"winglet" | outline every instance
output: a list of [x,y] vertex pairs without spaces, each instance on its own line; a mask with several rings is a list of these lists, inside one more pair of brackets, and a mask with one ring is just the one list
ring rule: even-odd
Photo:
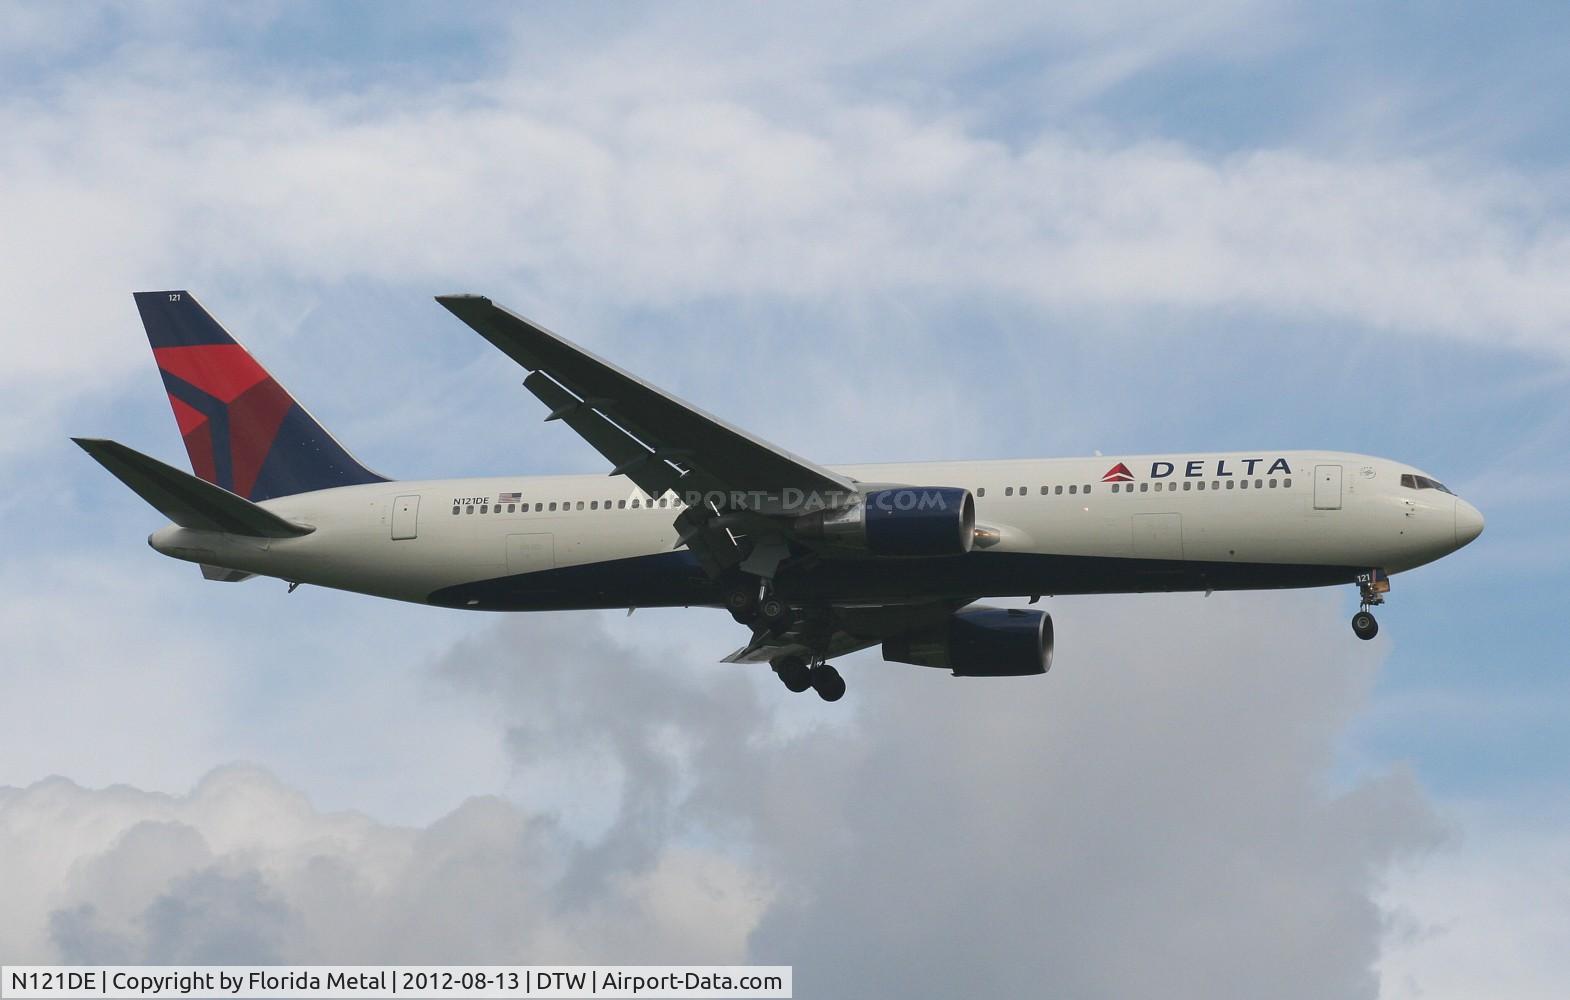
[[111,440],[73,437],[74,442],[122,482],[175,523],[183,527],[257,537],[279,538],[296,537],[311,533],[315,528],[289,521],[235,494]]

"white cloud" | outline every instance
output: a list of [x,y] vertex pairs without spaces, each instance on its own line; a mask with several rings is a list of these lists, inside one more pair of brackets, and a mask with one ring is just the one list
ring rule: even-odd
[[[654,48],[673,29],[661,19],[611,46],[622,55],[544,80],[524,57],[474,82],[333,92],[235,73],[217,50],[136,37],[47,94],[0,103],[8,143],[0,154],[0,265],[17,301],[5,386],[33,386],[32,407],[48,408],[143,363],[125,291],[146,286],[245,287],[256,298],[360,278],[429,289],[482,288],[555,320],[594,308],[628,309],[755,296],[798,302],[999,297],[1038,310],[1250,310],[1266,316],[1368,326],[1570,356],[1570,296],[1559,277],[1570,263],[1570,233],[1541,178],[1502,167],[1368,155],[1335,157],[1286,148],[1223,156],[1167,142],[1087,135],[1047,123],[1004,143],[933,92],[860,88],[791,30],[765,44],[780,60],[719,59],[689,73],[691,50]],[[1089,17],[1019,28],[1164,52],[1256,16],[1221,4],[1188,26],[1157,19],[1157,43]],[[759,64],[805,74],[783,99],[758,85]],[[843,58],[879,66],[882,53],[847,40]],[[829,330],[800,332],[800,347],[830,340]],[[1004,36],[996,25],[971,44],[984,48]],[[713,28],[694,41],[726,53]],[[942,8],[932,24],[974,21]],[[933,27],[946,52],[966,49]]]
[[211,765],[210,753],[222,727],[226,701],[223,678],[208,666],[230,658],[222,643],[205,630],[177,627],[160,618],[168,607],[142,574],[122,573],[97,560],[57,556],[47,564],[11,565],[0,571],[0,631],[7,637],[0,663],[0,704],[6,704],[4,781],[65,771],[90,782],[121,780],[191,782]]
[[473,799],[425,830],[386,826],[356,814],[324,814],[262,770],[234,765],[208,774],[188,795],[168,796],[119,787],[91,791],[58,778],[23,789],[0,789],[0,872],[8,891],[0,913],[0,943],[7,960],[178,962],[570,961],[617,955],[693,955],[740,961],[745,934],[765,898],[764,889],[732,861],[696,850],[674,849],[637,875],[609,880],[603,897],[582,908],[562,908],[553,894],[569,844],[551,822],[496,799]]
[[[302,796],[253,768],[220,769],[181,797],[114,788],[90,792],[58,779],[0,795],[0,872],[9,888],[0,916],[9,959],[379,961],[750,961],[794,963],[803,989],[824,993],[847,981],[892,996],[1015,995],[1024,990],[1083,996],[1371,996],[1382,926],[1376,895],[1384,871],[1434,843],[1434,825],[1410,778],[1394,773],[1336,793],[1325,786],[1339,732],[1364,701],[1378,652],[1343,635],[1334,600],[1298,595],[1059,602],[1059,660],[1047,678],[968,681],[857,656],[843,662],[852,695],[837,706],[787,695],[761,670],[692,663],[673,649],[633,645],[639,633],[607,615],[514,618],[449,650],[435,674],[503,735],[521,775],[512,802],[477,798],[424,829],[389,827],[359,815],[317,813]],[[605,799],[604,822],[573,814],[585,797]]]
[[109,520],[104,533],[118,539],[91,557],[57,550],[0,566],[0,632],[7,636],[0,660],[0,704],[6,705],[0,784],[23,784],[58,773],[86,784],[130,783],[153,788],[186,788],[220,760],[256,759],[321,801],[365,809],[401,822],[426,822],[473,794],[504,786],[511,768],[498,735],[473,724],[473,708],[430,680],[422,665],[473,623],[459,615],[307,589],[288,597],[282,581],[209,584],[189,565],[162,560],[144,546],[141,534],[160,519],[134,506]]
[[[1513,817],[1502,815],[1499,805],[1475,805],[1459,810],[1463,838],[1458,849],[1439,856],[1421,866],[1396,868],[1380,900],[1392,913],[1388,942],[1380,962],[1381,995],[1394,1000],[1444,1000],[1505,995],[1516,1000],[1562,998],[1570,981],[1570,923],[1563,918],[1570,904],[1570,839],[1565,836],[1564,816]],[[1547,813],[1563,813],[1550,788],[1539,803]]]

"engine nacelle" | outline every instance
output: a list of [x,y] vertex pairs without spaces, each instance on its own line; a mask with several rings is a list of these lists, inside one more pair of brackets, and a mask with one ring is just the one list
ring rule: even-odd
[[847,506],[803,516],[792,525],[797,536],[863,550],[877,556],[932,556],[961,555],[970,552],[975,540],[975,502],[969,490],[952,487],[893,487],[869,491]]
[[1054,644],[1053,624],[1049,613],[1035,610],[977,607],[960,610],[938,625],[886,640],[882,644],[883,658],[887,661],[951,669],[955,676],[1021,676],[1042,674],[1050,670]]

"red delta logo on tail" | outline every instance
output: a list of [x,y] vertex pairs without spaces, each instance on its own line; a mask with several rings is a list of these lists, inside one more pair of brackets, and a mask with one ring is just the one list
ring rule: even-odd
[[200,478],[253,502],[322,489],[387,481],[358,462],[185,290],[134,293],[135,299],[194,473]]
[[[239,344],[206,344],[153,349],[196,475],[250,499],[259,476],[293,400]],[[225,440],[214,440],[213,421],[220,422]]]
[[1134,481],[1135,477],[1124,463],[1119,462],[1102,477],[1101,482],[1105,483],[1116,482],[1125,482]]

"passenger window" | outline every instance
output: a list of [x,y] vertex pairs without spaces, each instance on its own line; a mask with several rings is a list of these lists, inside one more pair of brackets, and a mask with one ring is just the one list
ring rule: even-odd
[[1292,480],[1289,478],[1283,479],[1283,488],[1291,488],[1292,484]]
[[1056,485],[1054,488],[1054,495],[1062,495],[1063,491],[1063,485]]
[[586,507],[583,501],[576,501],[576,509],[581,511]]
[[535,507],[535,511],[539,512],[543,511],[544,507],[543,502],[536,502]]
[[667,508],[667,498],[661,497],[658,504],[661,509]]
[[1206,482],[1201,480],[1197,482],[1196,486],[1198,491],[1204,491],[1206,488]]
[[460,506],[454,504],[452,511],[453,515],[458,515],[460,512]]
[[1147,492],[1149,488],[1149,484],[1141,482],[1140,487],[1140,492]]
[[1239,489],[1249,489],[1249,481],[1245,479],[1240,481]]
[[1192,488],[1192,483],[1188,481],[1183,481],[1182,487],[1184,491],[1190,491]]
[[1082,487],[1082,492],[1087,494],[1091,492],[1091,486],[1087,484]]
[[1226,489],[1231,490],[1235,488],[1235,481],[1230,479],[1226,481]]
[[1213,481],[1211,484],[1211,490],[1221,490],[1221,485],[1220,481]]
[[979,487],[976,492],[976,496],[980,498],[984,497],[986,492],[985,487]]
[[487,509],[488,505],[481,505],[479,509],[479,513],[483,514],[487,513]]
[[555,512],[558,506],[557,502],[549,502],[549,509],[551,512]]
[[1259,489],[1264,488],[1263,481],[1262,479],[1256,479],[1254,482],[1254,488]]
[[1018,495],[1023,496],[1027,494],[1028,490],[1027,486],[1020,486],[1018,489]]
[[507,513],[515,513],[517,504],[513,503],[509,503],[507,506]]
[[598,501],[590,501],[590,510],[598,510]]
[[1274,478],[1269,479],[1269,488],[1277,488],[1279,482]]
[[475,509],[473,505],[467,505],[465,513],[471,515],[473,514]]
[[618,501],[618,509],[625,509],[627,506],[627,502],[625,499]]
[[1069,494],[1076,494],[1078,489],[1077,485],[1069,485]]
[[1012,496],[1014,491],[1013,487],[1006,487],[1005,492],[1005,496]]
[[1120,492],[1120,484],[1114,483],[1111,487],[1111,491],[1114,493]]
[[1040,495],[1049,495],[1049,487],[1043,484],[1040,488]]

